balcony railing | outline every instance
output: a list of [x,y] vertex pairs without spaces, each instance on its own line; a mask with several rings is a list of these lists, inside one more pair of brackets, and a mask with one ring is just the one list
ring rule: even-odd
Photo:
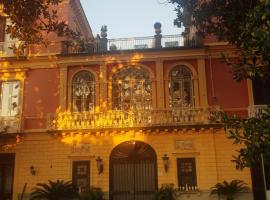
[[264,112],[264,109],[268,108],[267,107],[267,105],[252,105],[254,106],[250,106],[248,109],[249,115],[249,117],[255,117],[259,115],[257,114],[260,114]]
[[20,131],[20,121],[19,117],[4,117],[0,116],[0,133],[2,134],[19,133]]
[[56,114],[52,114],[48,115],[48,130],[89,130],[118,128],[154,127],[163,126],[170,126],[193,125],[208,124],[210,115],[213,109],[209,108],[184,108],[186,109],[164,110],[155,110],[133,111],[128,112],[113,110],[102,112],[84,112],[80,113],[64,112]]

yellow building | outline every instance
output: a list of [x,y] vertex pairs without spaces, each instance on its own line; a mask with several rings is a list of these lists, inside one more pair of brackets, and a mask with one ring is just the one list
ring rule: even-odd
[[[151,199],[153,195],[162,184],[172,184],[179,189],[180,199],[218,199],[214,196],[209,196],[210,188],[218,182],[240,179],[251,185],[250,170],[238,171],[231,159],[238,147],[232,144],[219,124],[215,124],[209,120],[211,112],[219,109],[247,116],[247,107],[252,104],[252,89],[249,82],[235,83],[227,67],[219,59],[221,51],[232,52],[231,48],[222,43],[202,44],[197,37],[188,42],[181,36],[161,36],[157,29],[154,38],[138,38],[134,40],[106,40],[106,30],[102,32],[100,40],[82,52],[75,48],[56,49],[45,53],[26,55],[20,58],[4,55],[1,60],[1,113],[0,200],[17,199],[23,194],[26,200],[36,183],[45,183],[49,180],[72,180],[81,191],[90,186],[100,187],[106,193],[106,198],[123,200],[134,199],[138,200]],[[252,199],[252,193],[242,193],[240,199]],[[86,21],[81,27],[91,30]],[[77,9],[83,14],[81,7],[77,5]]]

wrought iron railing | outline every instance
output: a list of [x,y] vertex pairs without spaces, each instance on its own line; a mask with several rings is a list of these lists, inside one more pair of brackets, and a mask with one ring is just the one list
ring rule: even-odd
[[154,110],[134,111],[126,112],[117,110],[113,110],[102,112],[84,112],[80,113],[66,112],[61,112],[57,114],[48,114],[48,130],[73,130],[94,129],[119,128],[147,127],[166,126],[192,125],[201,124],[208,124],[210,115],[213,109],[209,108],[185,108],[183,109],[177,109],[171,110],[167,109],[161,110]]
[[21,123],[19,122],[21,122],[20,118],[16,116],[12,117],[6,117],[0,116],[0,132],[1,134],[18,133],[20,132]]
[[254,106],[250,106],[248,109],[249,115],[249,117],[255,117],[259,115],[257,114],[260,114],[264,112],[264,109],[268,108],[267,107],[267,105],[252,105]]

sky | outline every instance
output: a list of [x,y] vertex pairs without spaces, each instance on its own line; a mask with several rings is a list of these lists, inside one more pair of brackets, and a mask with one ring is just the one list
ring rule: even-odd
[[95,36],[100,33],[100,29],[102,25],[107,25],[108,31],[108,38],[120,38],[133,37],[154,36],[154,30],[153,26],[155,22],[160,22],[162,25],[162,35],[172,35],[181,33],[181,29],[174,26],[173,22],[176,17],[176,13],[172,4],[162,3],[167,0],[81,0],[81,2],[93,32]]

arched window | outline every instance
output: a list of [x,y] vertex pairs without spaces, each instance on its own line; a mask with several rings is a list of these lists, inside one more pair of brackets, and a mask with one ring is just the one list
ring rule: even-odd
[[152,84],[149,73],[148,71],[140,67],[127,67],[121,69],[113,75],[112,80],[112,105],[113,109],[118,110],[126,110],[124,111],[133,110],[146,110],[152,108]]
[[93,74],[87,71],[80,71],[73,77],[72,84],[72,110],[75,112],[79,112],[90,111],[94,110],[95,100],[95,83]]
[[177,108],[190,107],[194,106],[193,88],[192,73],[190,69],[182,65],[174,67],[170,72],[169,77],[169,104],[170,108]]

